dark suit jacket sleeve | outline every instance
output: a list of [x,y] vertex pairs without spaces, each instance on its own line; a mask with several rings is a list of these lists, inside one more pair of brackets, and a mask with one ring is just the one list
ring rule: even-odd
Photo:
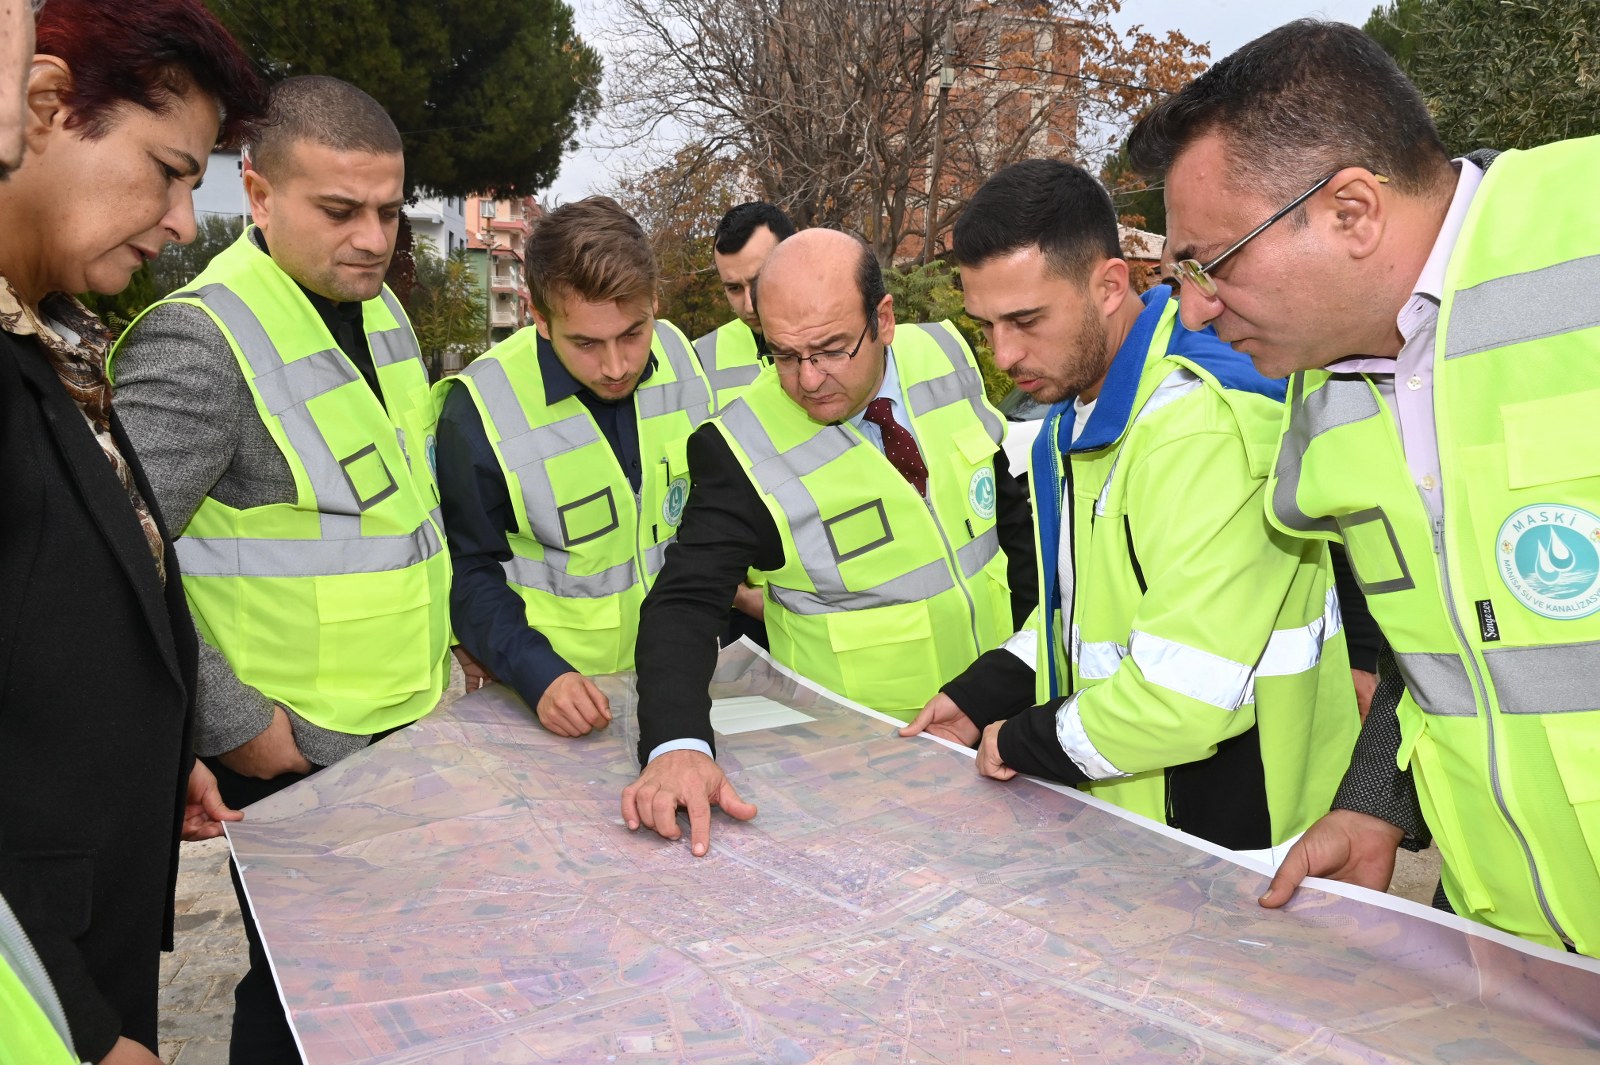
[[1364,594],[1357,583],[1344,544],[1333,542],[1329,546],[1342,622],[1344,628],[1350,665],[1354,669],[1376,674],[1379,651],[1383,643],[1382,634],[1369,609]]
[[995,455],[995,474],[997,489],[997,530],[1001,547],[1007,558],[1007,576],[1010,589],[1014,631],[1022,629],[1038,600],[1038,582],[1032,512],[1028,492],[1021,480],[1011,474],[1005,453],[1002,449]]
[[502,563],[512,558],[507,532],[516,525],[502,470],[490,446],[478,411],[465,387],[452,387],[447,394],[437,432],[437,479],[441,497],[441,510],[452,560],[451,617],[456,639],[496,677],[511,686],[530,708],[535,707],[551,682],[573,669],[544,636],[528,624],[525,603],[508,585]]
[[748,569],[775,570],[784,564],[783,546],[774,520],[716,427],[706,424],[690,435],[687,452],[692,487],[675,541],[667,550],[664,564],[643,604],[635,658],[638,681],[639,758],[642,765],[657,745],[679,739],[699,739],[714,747],[708,690],[718,652],[717,636],[725,626],[734,594]]
[[1396,764],[1402,736],[1396,709],[1404,693],[1404,685],[1389,647],[1383,644],[1377,662],[1379,682],[1351,758],[1351,763],[1333,799],[1332,807],[1369,814],[1402,828],[1405,833],[1401,846],[1409,850],[1421,850],[1431,841],[1431,834],[1422,815],[1413,777],[1409,768],[1402,770]]

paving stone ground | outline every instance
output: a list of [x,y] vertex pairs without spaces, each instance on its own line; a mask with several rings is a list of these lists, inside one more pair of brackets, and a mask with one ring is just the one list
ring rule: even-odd
[[[228,849],[224,839],[182,845],[177,896],[175,952],[163,956],[161,971],[161,1058],[170,1065],[226,1065],[234,986],[247,967],[246,942],[227,867]],[[1436,848],[1414,855],[1401,851],[1391,892],[1425,904],[1431,902],[1438,876],[1439,859]],[[459,671],[452,679],[452,692],[461,692]]]

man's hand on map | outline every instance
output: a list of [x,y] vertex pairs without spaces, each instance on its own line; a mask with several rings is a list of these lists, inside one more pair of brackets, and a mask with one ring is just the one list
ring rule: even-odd
[[192,842],[213,838],[222,834],[224,821],[238,821],[244,818],[242,813],[227,806],[220,795],[215,776],[204,764],[196,760],[189,776],[181,832],[181,839]]
[[611,721],[608,699],[590,679],[574,671],[560,675],[552,682],[538,701],[536,715],[543,726],[556,735],[574,737],[585,735],[598,728],[605,728]]
[[1286,903],[1306,876],[1317,876],[1367,887],[1380,892],[1387,890],[1394,871],[1396,850],[1404,834],[1400,828],[1374,816],[1336,808],[1315,822],[1293,846],[1278,869],[1267,893],[1258,900],[1263,907],[1278,908]]
[[1017,775],[1016,770],[1004,764],[999,755],[998,748],[998,735],[1005,722],[993,722],[984,728],[976,760],[977,769],[980,775],[1002,781],[1010,780]]
[[747,821],[756,816],[757,806],[742,800],[716,761],[699,751],[679,750],[662,754],[645,766],[637,780],[622,793],[622,813],[629,830],[637,830],[642,824],[670,841],[682,838],[676,810],[686,807],[689,817],[692,854],[703,857],[709,850],[710,806],[717,805],[732,818]]
[[933,697],[911,723],[899,730],[899,736],[908,737],[926,732],[969,748],[973,747],[981,736],[977,726],[954,702],[948,695],[940,692]]

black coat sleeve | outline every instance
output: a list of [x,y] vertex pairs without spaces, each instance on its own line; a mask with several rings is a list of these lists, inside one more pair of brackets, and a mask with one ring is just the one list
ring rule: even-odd
[[1027,489],[1021,480],[1011,474],[1005,454],[1002,449],[995,454],[995,474],[997,490],[997,530],[1001,547],[1007,557],[1007,577],[1010,590],[1014,631],[1022,629],[1037,602],[1038,591],[1032,511]]
[[980,730],[992,722],[1007,719],[1033,705],[1036,683],[1036,672],[1015,655],[1003,648],[996,648],[982,655],[957,677],[944,685],[941,689]]
[[638,684],[639,760],[643,765],[652,750],[664,742],[693,738],[714,746],[708,691],[718,652],[718,634],[723,631],[736,590],[749,569],[774,570],[784,565],[784,549],[774,520],[717,428],[706,424],[690,435],[687,450],[691,489],[675,541],[667,550],[664,564],[643,604],[635,656]]

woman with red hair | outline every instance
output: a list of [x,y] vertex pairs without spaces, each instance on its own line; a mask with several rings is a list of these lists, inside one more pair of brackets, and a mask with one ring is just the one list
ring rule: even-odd
[[109,334],[70,293],[116,293],[168,243],[187,243],[196,235],[192,196],[215,144],[236,145],[264,110],[265,90],[242,51],[199,0],[50,0],[38,14],[36,51],[28,74],[22,162],[0,187],[0,886],[56,987],[78,1059],[96,1062],[156,1062],[159,952],[170,940],[178,839],[216,836],[227,812],[208,773],[188,752],[197,657],[175,557],[145,478],[113,411],[103,364]]

